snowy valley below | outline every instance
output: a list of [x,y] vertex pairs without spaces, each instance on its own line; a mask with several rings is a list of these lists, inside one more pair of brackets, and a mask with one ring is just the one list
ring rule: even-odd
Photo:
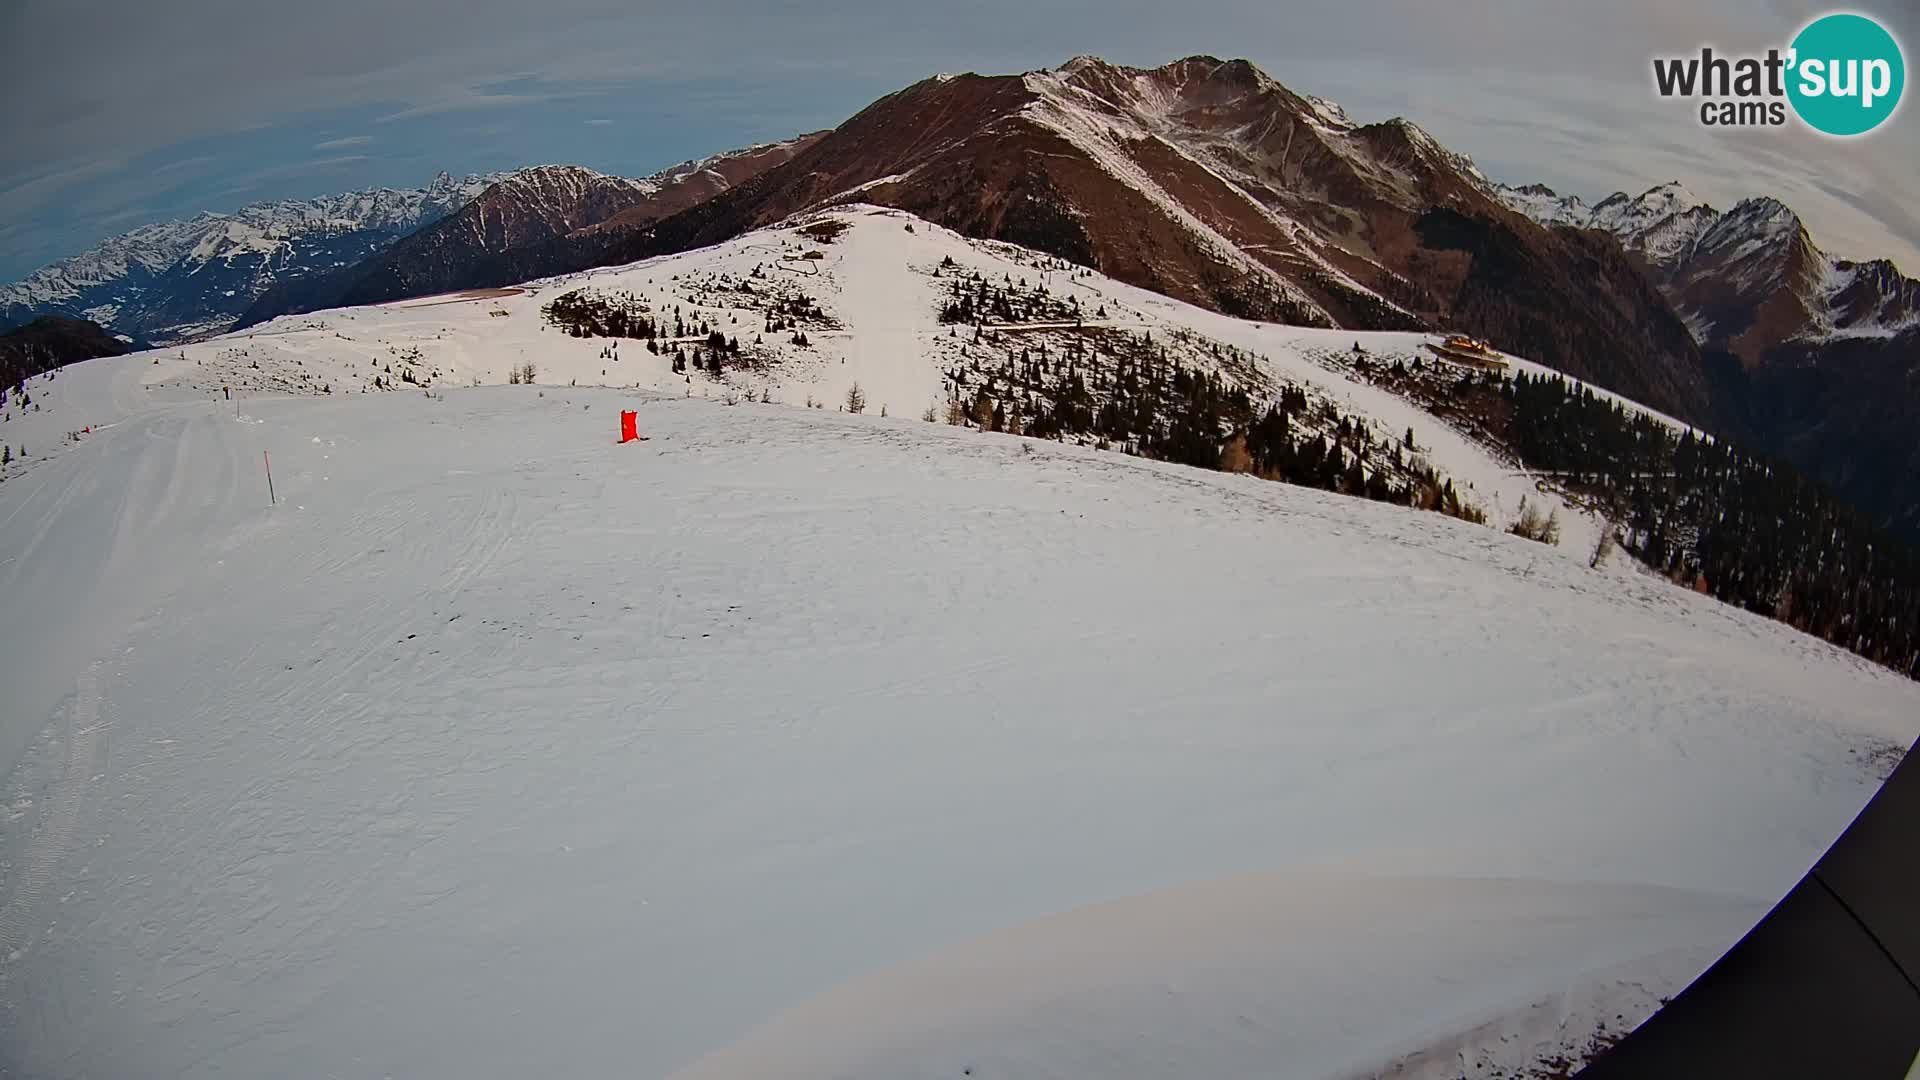
[[[29,449],[0,482],[0,675],[9,689],[0,725],[0,1076],[854,1076],[1538,1076],[1640,1021],[1742,935],[1849,823],[1920,728],[1920,685],[1805,634],[1644,573],[1624,556],[1588,565],[1601,523],[1465,433],[1351,371],[1352,356],[1430,361],[1423,334],[1304,330],[1216,315],[1011,246],[971,241],[902,213],[855,206],[684,254],[502,290],[281,318],[239,335],[64,368],[0,426],[0,442]],[[1378,501],[946,422],[998,367],[1067,356],[1085,377],[1150,347],[1262,399],[1291,391],[1416,456],[1488,517],[1485,525]],[[679,326],[666,346],[570,334],[546,312],[568,295]],[[942,311],[986,282],[1013,298],[999,327],[943,321]],[[1505,533],[1526,498],[1559,515],[1558,547]],[[720,375],[673,359],[706,346],[724,355]],[[647,440],[615,444],[626,408]]]

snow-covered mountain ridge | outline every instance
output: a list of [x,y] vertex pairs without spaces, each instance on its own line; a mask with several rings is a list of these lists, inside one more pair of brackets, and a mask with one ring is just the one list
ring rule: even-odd
[[0,288],[0,324],[24,322],[44,313],[89,319],[131,339],[164,344],[207,337],[230,328],[262,297],[350,270],[402,240],[478,204],[484,212],[460,221],[473,250],[460,257],[471,260],[497,247],[589,227],[669,188],[682,192],[676,206],[721,189],[750,160],[784,144],[766,144],[681,163],[646,179],[617,177],[574,165],[550,164],[457,179],[443,172],[425,188],[380,188],[305,199],[255,203],[229,213],[204,212],[191,218],[152,224],[106,240],[85,253],[42,268],[21,281]]
[[[1185,365],[1218,373],[1264,401],[1291,385],[1371,426],[1376,445],[1394,444],[1413,427],[1420,454],[1497,528],[1512,522],[1524,497],[1560,511],[1568,557],[1584,557],[1600,526],[1586,512],[1539,491],[1537,483],[1404,399],[1355,377],[1348,362],[1357,343],[1378,363],[1433,361],[1423,333],[1334,331],[1245,322],[1158,295],[1013,245],[969,239],[897,210],[849,204],[693,252],[531,282],[519,287],[292,316],[156,355],[156,376],[187,378],[202,390],[231,385],[239,392],[349,393],[504,382],[530,362],[542,384],[623,385],[664,393],[839,407],[857,382],[873,411],[945,417],[957,386],[978,390],[985,366],[1026,357],[1074,355],[1085,335],[1098,332],[1113,357],[1148,343]],[[662,322],[657,352],[634,338],[572,337],[546,311],[560,297],[619,308]],[[943,307],[981,282],[1001,285],[1033,314],[990,321],[983,337],[969,325],[944,321]],[[710,333],[738,347],[721,350],[722,373],[708,370]],[[1520,369],[1544,374],[1540,366],[1509,358]],[[674,353],[684,356],[686,371],[674,370]]]
[[[1012,242],[1202,307],[1246,318],[1367,330],[1457,329],[1701,423],[1709,397],[1688,330],[1628,260],[1593,239],[1515,224],[1477,167],[1404,118],[1360,125],[1324,99],[1296,94],[1246,61],[1192,56],[1156,67],[1139,69],[1082,56],[1052,70],[932,77],[882,97],[782,165],[695,208],[628,230],[593,229],[493,260],[466,285],[495,286],[709,246],[806,211],[849,201],[892,206],[974,237]],[[346,297],[348,303],[394,299],[375,290]]]
[[1920,410],[1920,283],[1887,260],[1852,262],[1821,250],[1792,208],[1773,198],[1749,198],[1722,213],[1672,182],[1633,197],[1618,192],[1590,210],[1541,186],[1500,190],[1507,206],[1540,222],[1610,231],[1686,322],[1714,376],[1715,424],[1759,450],[1791,461],[1909,543],[1920,542],[1920,458],[1907,434]]
[[505,174],[474,175],[456,179],[442,172],[429,186],[411,189],[380,188],[304,199],[255,203],[230,213],[204,212],[191,218],[151,224],[108,239],[83,254],[44,267],[17,283],[0,288],[0,322],[24,321],[36,314],[61,313],[92,320],[116,332],[144,340],[166,341],[224,329],[251,298],[278,279],[362,258],[395,239],[461,207]]
[[409,235],[367,260],[270,290],[244,312],[238,325],[249,326],[283,314],[375,303],[491,285],[510,284],[525,275],[501,274],[496,267],[519,252],[542,249],[576,236],[623,234],[667,215],[693,207],[790,159],[817,138],[817,134],[730,151],[676,165],[650,177],[633,181],[564,165],[520,171],[492,186],[457,211]]
[[1920,286],[1887,261],[1853,262],[1821,251],[1795,212],[1775,198],[1746,198],[1722,213],[1675,181],[1655,186],[1635,197],[1619,191],[1589,208],[1578,196],[1563,197],[1542,185],[1495,188],[1505,205],[1543,224],[1604,230],[1615,235],[1674,304],[1702,344],[1726,348],[1752,361],[1768,348],[1786,341],[1819,342],[1848,337],[1889,337],[1920,326]]

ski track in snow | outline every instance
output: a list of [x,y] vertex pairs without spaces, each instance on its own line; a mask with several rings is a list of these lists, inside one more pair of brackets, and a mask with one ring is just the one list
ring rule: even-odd
[[[1442,1057],[1480,1076],[1577,1044],[1611,1015],[1636,1020],[1739,936],[1814,860],[1876,788],[1858,752],[1920,735],[1920,687],[1821,642],[1692,593],[1463,522],[1299,488],[914,420],[939,373],[905,361],[931,329],[925,226],[884,215],[826,248],[842,335],[784,395],[861,386],[892,418],[682,399],[686,385],[663,377],[658,393],[546,386],[207,403],[177,352],[77,364],[42,391],[49,409],[11,422],[47,451],[0,489],[0,582],[17,617],[0,624],[6,810],[0,853],[0,1075],[373,1075],[951,1075],[977,1056],[974,1075],[1243,1073],[1247,1062],[1292,1060],[1308,1075],[1430,1075]],[[1199,326],[1400,425],[1412,406],[1328,372],[1298,350],[1325,337],[1215,317]],[[436,322],[459,308],[327,316],[357,334],[375,319],[459,337],[456,366],[595,345],[527,335],[491,346],[480,329]],[[1435,458],[1482,489],[1513,481],[1432,425]],[[1094,281],[1118,321],[1190,316],[1169,301]],[[614,445],[618,409],[637,408],[648,443]],[[621,273],[635,283],[700,264],[684,256]],[[779,248],[753,237],[730,257],[742,271]],[[46,437],[79,417],[100,427],[73,446]],[[260,452],[271,452],[280,505],[268,507]],[[960,245],[955,258],[996,267],[991,249]],[[319,362],[325,335],[291,334]]]
[[98,778],[96,753],[103,740],[98,662],[82,674],[72,707],[63,711],[63,724],[46,733],[48,746],[59,745],[62,759],[58,774],[48,782],[44,798],[50,803],[44,817],[28,835],[20,872],[11,885],[0,912],[0,964],[17,960],[33,933],[33,914],[59,860],[68,853],[82,802],[88,785]]
[[916,417],[926,405],[940,403],[942,382],[905,358],[921,356],[926,314],[939,304],[927,277],[909,267],[909,247],[899,243],[892,229],[856,228],[848,231],[838,246],[846,280],[838,303],[852,332],[848,356],[849,378],[860,383],[875,413],[884,403],[897,413]]

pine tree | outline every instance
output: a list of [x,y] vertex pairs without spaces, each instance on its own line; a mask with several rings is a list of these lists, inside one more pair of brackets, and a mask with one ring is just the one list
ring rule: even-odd
[[1220,455],[1220,467],[1222,471],[1241,473],[1252,469],[1253,460],[1244,434],[1237,434],[1227,442]]
[[1343,476],[1340,490],[1345,494],[1354,495],[1364,494],[1366,481],[1364,470],[1357,457],[1348,467]]
[[[1615,545],[1613,521],[1603,517],[1595,546],[1590,558],[1590,567],[1597,569],[1612,551]],[[1791,605],[1789,601],[1789,590],[1783,588],[1780,601],[1781,608],[1774,617],[1790,622]]]

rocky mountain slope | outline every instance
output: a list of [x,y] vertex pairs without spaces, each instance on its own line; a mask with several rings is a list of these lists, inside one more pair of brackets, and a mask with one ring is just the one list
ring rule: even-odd
[[659,187],[650,197],[604,220],[580,230],[588,233],[605,230],[618,231],[642,226],[692,207],[789,160],[829,134],[824,130],[802,135],[793,139],[756,145],[675,166],[656,177]]
[[618,178],[579,167],[555,165],[522,170],[504,177],[457,211],[368,258],[326,274],[298,280],[263,294],[239,319],[243,327],[283,314],[413,297],[499,283],[486,271],[493,256],[595,228],[634,228],[695,205],[790,158],[818,138],[818,133],[687,162],[643,179]]
[[1224,313],[1311,326],[1379,329],[1454,326],[1492,338],[1504,347],[1699,421],[1708,415],[1706,385],[1690,334],[1615,245],[1546,230],[1507,208],[1479,170],[1406,119],[1359,126],[1328,101],[1296,94],[1246,62],[1194,57],[1149,70],[1082,57],[1054,70],[1003,76],[939,76],[882,98],[780,167],[688,211],[636,230],[601,230],[506,254],[485,271],[487,284],[503,284],[715,243],[811,207],[855,199],[901,208],[973,236],[1018,243]]
[[1602,230],[1611,234],[1674,304],[1703,347],[1732,353],[1749,365],[1757,364],[1768,350],[1790,340],[1813,342],[1850,337],[1890,337],[1920,324],[1920,282],[1903,276],[1890,261],[1853,262],[1820,250],[1796,213],[1774,198],[1750,198],[1722,213],[1674,182],[1655,186],[1635,198],[1618,192],[1588,209],[1578,196],[1561,197],[1543,185],[1496,189],[1503,203],[1545,225]]
[[165,344],[198,339],[280,314],[462,288],[491,253],[541,242],[616,218],[631,227],[686,208],[789,158],[813,135],[683,163],[649,178],[627,179],[563,164],[455,179],[444,173],[421,189],[379,189],[250,205],[232,213],[204,213],[191,219],[153,224],[104,241],[88,252],[41,269],[18,283],[0,288],[0,324],[25,322],[42,315],[87,319],[138,341]]
[[1619,192],[1588,209],[1576,196],[1563,198],[1543,186],[1499,189],[1507,205],[1543,223],[1611,233],[1679,312],[1702,345],[1719,424],[1760,448],[1798,465],[1907,539],[1920,541],[1920,456],[1913,452],[1910,430],[1920,411],[1920,284],[1887,260],[1853,262],[1822,251],[1794,211],[1774,198],[1750,198],[1721,213],[1675,182],[1632,197]]
[[87,319],[132,338],[164,344],[225,331],[257,297],[273,286],[355,263],[466,204],[499,177],[471,176],[458,180],[444,173],[419,189],[376,189],[304,199],[257,203],[230,213],[204,213],[189,219],[152,224],[109,239],[85,253],[45,267],[17,283],[0,288],[0,323],[26,322],[43,314]]
[[1509,208],[1479,169],[1406,119],[1358,125],[1334,103],[1293,92],[1245,61],[1192,57],[1149,70],[1081,57],[1057,69],[1002,76],[940,76],[884,97],[835,130],[631,181],[560,167],[524,171],[374,255],[252,289],[238,321],[246,326],[279,314],[523,281],[718,242],[811,207],[855,199],[901,208],[973,236],[1015,242],[1224,313],[1310,326],[1368,329],[1456,328],[1704,425],[1715,420],[1700,354],[1687,329],[1616,245],[1544,228]]

